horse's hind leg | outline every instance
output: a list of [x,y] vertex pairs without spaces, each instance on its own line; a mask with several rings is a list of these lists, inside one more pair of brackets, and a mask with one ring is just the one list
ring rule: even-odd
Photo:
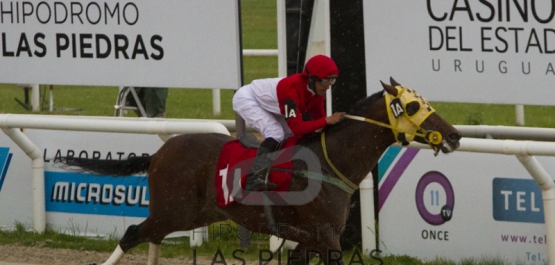
[[[157,265],[160,254],[160,244],[150,243],[149,248],[148,262],[147,265]],[[124,255],[125,253],[121,248],[119,244],[116,249],[112,254],[108,260],[104,263],[101,265],[113,265],[118,263]]]
[[156,244],[151,242],[149,246],[148,262],[147,265],[156,265],[158,264],[158,260],[160,256],[160,244]]
[[148,264],[151,265],[156,265],[160,254],[160,245],[164,237],[174,231],[163,226],[155,224],[154,218],[149,217],[145,221],[138,225],[133,225],[129,226],[120,242],[115,250],[106,262],[101,265],[113,265],[117,264],[128,250],[144,242],[150,242]]
[[129,226],[125,233],[123,237],[120,241],[118,245],[107,261],[101,265],[113,265],[118,264],[121,259],[129,249],[143,242],[139,241],[137,235],[138,229],[144,222],[139,225],[133,225]]
[[118,245],[117,247],[106,262],[102,263],[102,265],[114,265],[118,263],[121,259],[125,253],[121,248],[119,244]]

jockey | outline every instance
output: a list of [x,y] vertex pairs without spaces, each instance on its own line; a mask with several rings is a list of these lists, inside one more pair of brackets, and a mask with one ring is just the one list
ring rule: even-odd
[[233,109],[245,120],[246,124],[260,132],[265,139],[259,147],[252,169],[253,174],[247,176],[245,191],[257,191],[263,188],[269,190],[276,188],[275,183],[265,182],[264,177],[266,169],[271,165],[272,159],[267,155],[275,150],[281,141],[292,135],[299,136],[314,132],[330,124],[335,124],[344,119],[345,112],[337,112],[330,116],[326,117],[324,100],[327,90],[334,84],[339,72],[335,62],[330,58],[324,55],[316,55],[307,61],[304,71],[284,78],[255,79],[251,84],[241,87],[235,94],[233,98]]

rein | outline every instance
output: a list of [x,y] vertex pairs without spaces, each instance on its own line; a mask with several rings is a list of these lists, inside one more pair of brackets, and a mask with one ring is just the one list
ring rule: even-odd
[[[399,135],[409,133],[415,136],[418,136],[426,140],[426,141],[435,152],[436,157],[440,149],[435,145],[439,145],[442,141],[442,135],[437,131],[426,131],[423,129],[408,117],[405,111],[403,111],[402,114],[406,119],[413,127],[414,131],[410,132],[406,131],[396,126],[391,126],[391,115],[387,114],[390,119],[390,124],[385,123],[359,116],[350,115],[346,115],[343,117],[350,119],[369,123],[373,124],[390,129],[394,132],[399,132]],[[321,132],[321,142],[324,156],[326,161],[330,167],[339,178],[348,186],[354,190],[358,189],[358,185],[355,184],[346,177],[337,169],[329,158],[327,149],[325,141],[325,132]],[[395,139],[403,145],[408,145],[408,142],[406,140],[400,141],[399,136],[395,134]],[[400,93],[401,95],[407,88],[403,88]]]
[[[324,156],[326,161],[330,167],[334,172],[343,182],[345,184],[351,189],[356,190],[358,189],[358,185],[355,184],[351,181],[337,169],[329,158],[327,148],[325,141],[325,132],[321,132],[321,142]],[[377,121],[358,116],[349,115],[345,115],[345,117],[350,119],[355,120],[366,122],[394,130],[394,128],[391,125]],[[415,133],[415,135],[423,137],[427,137],[428,133],[427,134],[421,133]],[[341,188],[338,184],[329,182],[330,183],[335,185]],[[352,194],[352,193],[342,188],[344,190]]]
[[[436,151],[437,147],[433,146],[440,144],[442,140],[442,134],[436,131],[428,131],[422,134],[423,129],[417,125],[411,120],[407,119],[417,130],[411,134],[421,137],[426,140],[432,149]],[[363,117],[359,116],[349,115],[345,115],[344,117],[349,119],[366,122],[394,130],[403,132],[399,128],[392,126],[389,124],[384,123]],[[326,143],[322,143],[323,147]],[[327,154],[323,154],[326,156],[327,158]]]
[[321,132],[321,140],[323,151],[324,156],[328,164],[338,177],[350,187],[354,189],[354,190],[358,189],[358,185],[355,184],[346,177],[335,167],[331,161],[328,156],[327,148],[325,142],[325,132]]
[[[399,129],[388,124],[370,119],[363,117],[359,116],[349,115],[348,114],[343,117],[350,119],[366,122],[390,129],[399,131]],[[416,132],[415,135],[420,137],[425,138],[427,134],[423,133]],[[411,121],[409,120],[413,126],[418,127],[418,126]]]

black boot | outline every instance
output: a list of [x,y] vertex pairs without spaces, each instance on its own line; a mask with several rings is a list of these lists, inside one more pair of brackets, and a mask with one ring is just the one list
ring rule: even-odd
[[252,173],[247,176],[245,188],[246,191],[270,190],[275,189],[278,185],[265,180],[266,174],[272,162],[272,158],[269,157],[269,154],[274,151],[278,145],[278,141],[272,138],[266,138],[260,145],[254,162],[252,168]]

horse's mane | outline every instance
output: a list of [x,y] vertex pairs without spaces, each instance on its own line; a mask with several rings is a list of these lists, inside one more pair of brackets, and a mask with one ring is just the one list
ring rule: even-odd
[[353,106],[351,108],[348,113],[349,114],[356,115],[360,115],[365,112],[369,108],[379,99],[383,97],[383,91],[379,91],[364,99],[360,100]]
[[[383,97],[383,91],[379,91],[366,98],[360,100],[353,105],[347,113],[353,115],[359,116],[363,113],[366,113],[369,108],[377,101]],[[349,120],[344,121],[339,123],[340,124],[330,125],[326,126],[323,131],[326,132],[330,132],[340,130],[345,126],[348,126]],[[302,140],[307,142],[318,141],[320,140],[320,133],[312,133],[306,135],[302,137]]]

